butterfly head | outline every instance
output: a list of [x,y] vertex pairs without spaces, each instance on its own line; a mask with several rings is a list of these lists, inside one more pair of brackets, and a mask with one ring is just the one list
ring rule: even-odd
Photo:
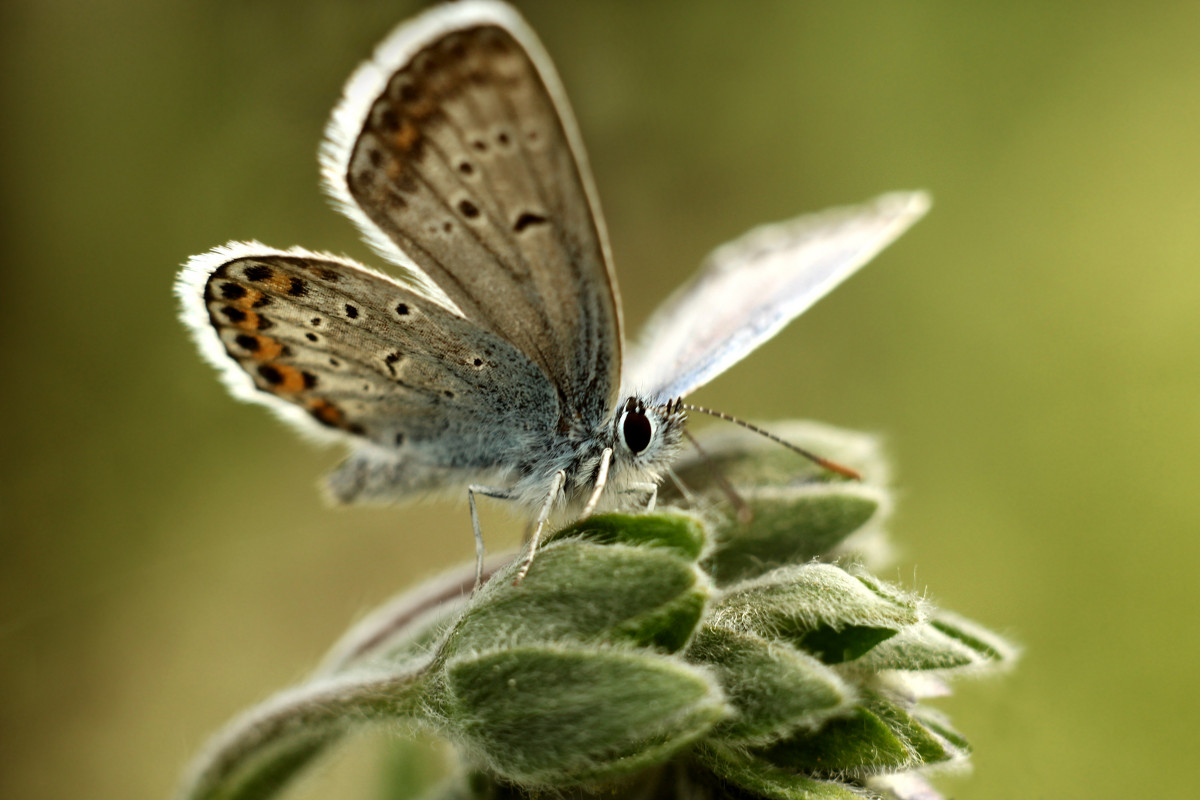
[[686,416],[681,403],[672,400],[660,405],[651,405],[638,396],[630,396],[620,407],[613,421],[614,463],[626,469],[633,480],[654,480],[673,459],[681,445]]

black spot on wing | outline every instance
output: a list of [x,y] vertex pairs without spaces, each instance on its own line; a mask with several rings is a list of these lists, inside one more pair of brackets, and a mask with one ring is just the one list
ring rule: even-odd
[[400,123],[398,115],[391,107],[382,109],[379,115],[378,120],[379,125],[387,132],[394,132],[398,130]]
[[272,277],[274,273],[270,267],[262,264],[254,264],[246,267],[243,271],[243,274],[246,279],[253,282],[259,282],[264,281]]
[[268,384],[277,386],[283,383],[284,377],[276,367],[268,364],[258,365],[257,370],[259,374]]
[[531,226],[543,224],[547,222],[546,218],[540,215],[530,212],[524,212],[518,218],[513,227],[514,232],[520,233]]

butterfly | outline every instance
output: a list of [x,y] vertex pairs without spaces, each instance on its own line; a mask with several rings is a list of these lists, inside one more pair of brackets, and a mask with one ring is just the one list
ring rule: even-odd
[[349,443],[353,451],[327,481],[338,502],[396,501],[437,489],[466,487],[478,552],[483,552],[475,495],[514,500],[537,514],[524,575],[549,514],[563,506],[590,514],[602,496],[640,495],[652,506],[656,485],[681,447],[686,410],[680,399],[739,361],[890,243],[926,211],[929,199],[920,192],[886,194],[860,206],[836,209],[757,229],[713,252],[698,274],[654,312],[636,346],[625,351],[620,304],[604,226],[576,124],[553,66],[533,32],[511,7],[492,0],[469,0],[432,8],[396,29],[352,77],[328,127],[321,154],[325,187],[382,258],[402,271],[397,278],[332,254],[235,242],[191,258],[176,282],[183,320],[234,396],[265,405],[304,432]]

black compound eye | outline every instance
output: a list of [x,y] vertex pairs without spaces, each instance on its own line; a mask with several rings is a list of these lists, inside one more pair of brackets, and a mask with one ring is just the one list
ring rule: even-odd
[[624,441],[629,450],[636,455],[646,449],[652,438],[652,427],[650,421],[645,414],[637,411],[629,411],[623,416],[622,431]]

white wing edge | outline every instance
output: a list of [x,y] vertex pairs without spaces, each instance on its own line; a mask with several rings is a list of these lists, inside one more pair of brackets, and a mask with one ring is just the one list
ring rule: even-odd
[[336,262],[362,271],[405,290],[423,293],[423,287],[409,286],[390,276],[342,256],[295,247],[285,250],[269,247],[256,241],[243,242],[233,241],[192,257],[183,266],[175,279],[174,292],[180,303],[179,315],[204,359],[218,371],[220,380],[236,399],[264,406],[307,438],[320,444],[347,443],[363,446],[370,444],[363,438],[321,425],[300,407],[258,389],[250,375],[228,353],[210,319],[204,298],[205,288],[210,275],[222,265],[238,259],[283,256]]
[[[704,385],[750,353],[852,275],[900,236],[929,210],[932,200],[927,192],[918,190],[886,193],[858,205],[839,206],[754,228],[736,239],[718,247],[706,257],[699,272],[677,289],[651,314],[630,354],[622,381],[622,396],[633,393],[659,400],[683,396]],[[746,265],[748,258],[794,236],[794,230],[819,223],[822,218],[841,220],[850,219],[857,215],[887,218],[887,224],[808,293],[798,297],[777,315],[771,323],[751,337],[737,356],[715,357],[689,375],[675,362],[687,337],[694,331],[689,317],[703,309],[694,307],[708,282],[720,279]]]
[[368,243],[382,258],[411,272],[431,299],[462,315],[440,288],[368,218],[351,195],[345,178],[353,148],[372,105],[385,89],[390,77],[424,47],[453,31],[485,24],[493,24],[509,32],[528,54],[550,95],[581,174],[582,182],[597,230],[613,295],[618,331],[623,330],[621,305],[613,268],[608,238],[582,140],[563,87],[551,60],[533,31],[513,7],[495,0],[462,0],[435,6],[397,26],[377,47],[371,59],[360,65],[350,78],[325,130],[325,137],[320,149],[320,160],[324,189],[338,209],[355,223]]

